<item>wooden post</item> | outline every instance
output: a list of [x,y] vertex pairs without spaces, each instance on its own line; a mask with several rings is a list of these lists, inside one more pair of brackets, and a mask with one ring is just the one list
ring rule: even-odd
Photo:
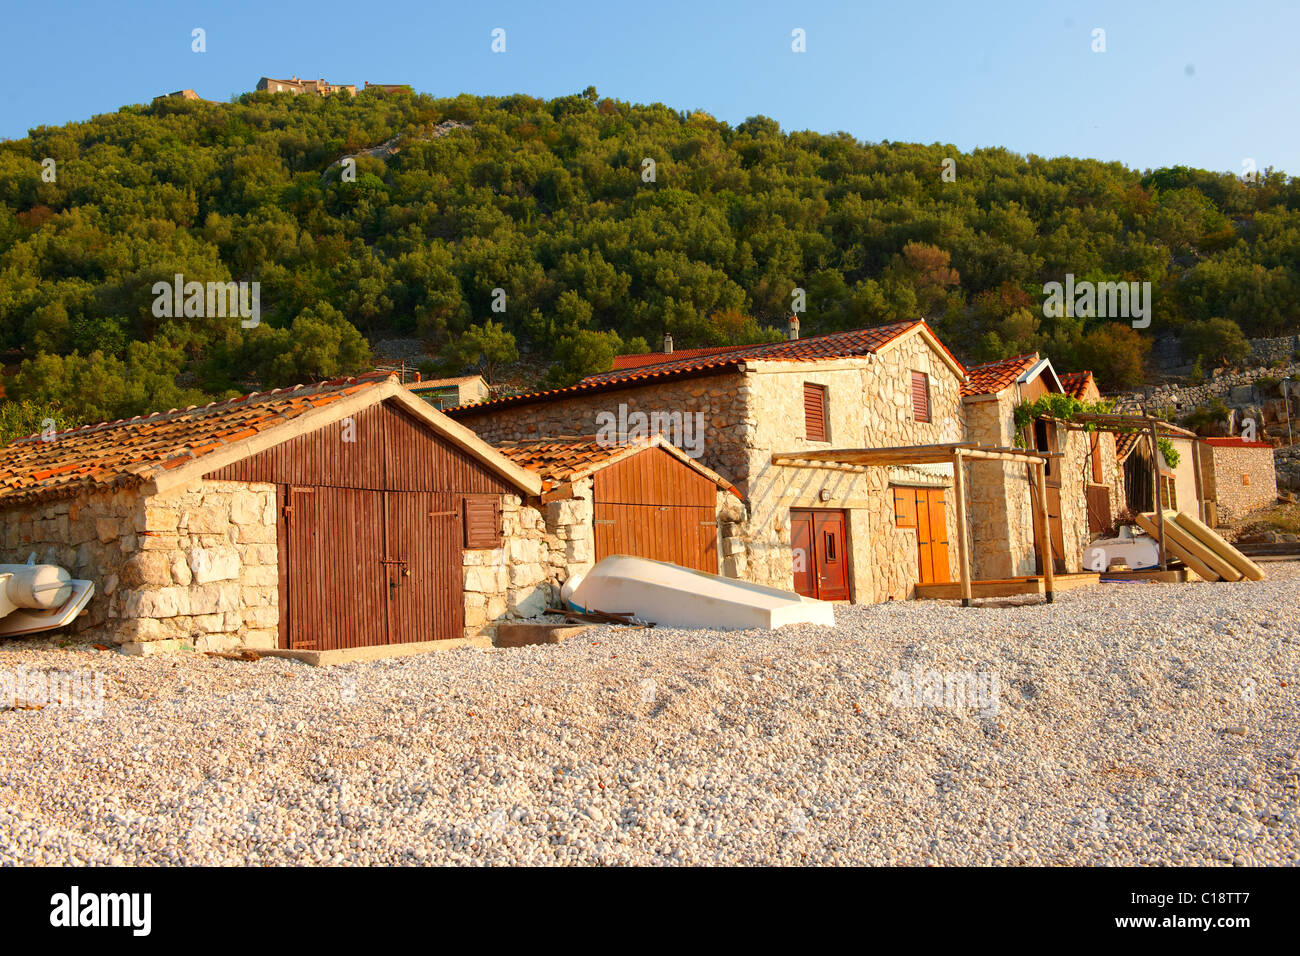
[[1050,541],[1050,532],[1046,482],[1046,469],[1045,462],[1040,460],[1033,465],[1037,484],[1037,504],[1039,512],[1038,532],[1037,536],[1044,583],[1046,603],[1052,603],[1054,599],[1054,561]]
[[1161,480],[1160,467],[1161,453],[1159,449],[1154,417],[1148,417],[1149,432],[1151,443],[1152,461],[1154,476],[1154,489],[1158,536],[1158,545],[1161,571],[1167,570],[1167,562],[1163,518],[1163,508],[1161,498]]
[[1202,463],[1200,451],[1201,440],[1195,437],[1192,441],[1192,454],[1196,500],[1196,516],[1198,520],[1205,522],[1204,495],[1204,490],[1202,486]]
[[953,452],[954,486],[954,493],[957,500],[957,525],[959,568],[961,588],[961,600],[963,608],[971,605],[972,592],[970,566],[970,558],[967,537],[967,516],[965,496],[965,485],[963,473],[963,455],[959,449]]

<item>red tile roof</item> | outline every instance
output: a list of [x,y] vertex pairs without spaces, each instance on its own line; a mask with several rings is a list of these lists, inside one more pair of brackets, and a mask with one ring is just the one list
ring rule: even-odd
[[695,461],[659,435],[620,443],[610,443],[593,436],[571,436],[497,443],[495,448],[519,465],[539,475],[543,480],[543,490],[547,491],[595,472],[615,461],[651,447],[660,447],[738,497],[740,493],[726,479]]
[[604,444],[594,437],[565,436],[556,438],[497,443],[495,447],[508,458],[542,477],[546,490],[594,470],[623,454],[627,447],[614,444]]
[[1136,446],[1140,438],[1143,437],[1142,433],[1134,431],[1118,432],[1115,436],[1116,458],[1121,462],[1126,459]]
[[687,358],[694,358],[706,355],[711,355],[734,350],[738,346],[718,346],[701,348],[676,350],[670,353],[654,352],[639,354],[619,355],[614,358],[611,370],[613,371],[644,367]]
[[[674,353],[665,361],[639,368],[617,369],[585,378],[576,384],[565,388],[524,394],[443,410],[447,414],[470,413],[515,405],[565,398],[579,394],[644,384],[679,376],[711,374],[728,371],[747,362],[764,361],[818,361],[866,355],[877,352],[886,345],[918,327],[928,327],[922,319],[894,323],[879,327],[838,332],[790,341],[733,347],[698,356]],[[940,341],[942,348],[957,368],[965,370]]]
[[1026,371],[1039,361],[1040,357],[1037,352],[1024,354],[971,367],[967,371],[968,379],[961,389],[961,396],[973,395],[993,394],[1012,384]]
[[1213,437],[1200,439],[1204,443],[1212,446],[1221,447],[1272,448],[1274,447],[1269,443],[1257,441],[1248,441],[1239,436],[1232,436],[1230,437]]
[[0,507],[26,501],[75,496],[86,491],[136,486],[209,453],[277,427],[315,408],[323,406],[390,379],[385,372],[245,395],[230,400],[117,421],[84,426],[56,433],[47,441],[38,434],[19,439],[0,450]]
[[1083,401],[1087,393],[1089,384],[1093,382],[1093,373],[1088,371],[1063,373],[1058,376],[1066,394]]

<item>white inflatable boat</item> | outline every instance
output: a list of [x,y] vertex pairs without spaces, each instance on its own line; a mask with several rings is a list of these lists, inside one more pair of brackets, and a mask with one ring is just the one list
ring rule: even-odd
[[58,566],[34,564],[34,554],[26,564],[0,564],[0,638],[34,633],[58,628],[71,623],[86,605],[94,593],[93,582],[86,580],[73,579],[66,570]]
[[828,603],[803,597],[796,593],[695,570],[669,563],[625,555],[614,555],[603,559],[584,575],[576,575],[564,585],[560,596],[575,610],[630,613],[638,619],[670,627],[732,629],[774,629],[793,622],[834,626],[833,607]]

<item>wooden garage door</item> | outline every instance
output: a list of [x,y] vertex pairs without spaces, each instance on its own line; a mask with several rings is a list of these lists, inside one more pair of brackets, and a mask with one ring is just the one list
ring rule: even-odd
[[463,615],[459,521],[451,494],[428,492],[392,492],[317,486],[287,486],[285,493],[289,507],[284,519],[288,548],[282,550],[282,627],[289,648],[327,650],[462,637]]
[[717,485],[668,453],[652,447],[594,474],[595,559],[622,553],[664,561],[712,573],[718,573],[716,506]]

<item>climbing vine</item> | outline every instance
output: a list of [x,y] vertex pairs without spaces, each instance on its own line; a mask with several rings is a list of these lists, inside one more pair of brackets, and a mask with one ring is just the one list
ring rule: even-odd
[[[1021,402],[1014,409],[1014,421],[1016,428],[1016,435],[1015,439],[1017,447],[1024,447],[1024,430],[1037,418],[1047,416],[1070,422],[1079,414],[1105,414],[1110,412],[1114,402],[1106,400],[1087,402],[1062,393],[1048,393],[1031,402]],[[1085,423],[1081,426],[1088,431],[1095,431],[1098,426],[1094,423]]]
[[1171,469],[1176,469],[1180,460],[1180,454],[1173,446],[1171,441],[1165,437],[1159,437],[1157,440],[1158,447],[1165,460]]
[[[1017,447],[1023,447],[1025,442],[1025,430],[1037,418],[1046,416],[1065,421],[1073,421],[1077,415],[1097,415],[1110,413],[1114,405],[1113,401],[1105,400],[1087,402],[1062,393],[1048,393],[1031,402],[1021,402],[1014,409],[1014,421],[1016,428],[1015,443]],[[1156,444],[1170,468],[1176,469],[1181,456],[1167,437],[1159,437]],[[1090,422],[1081,422],[1081,426],[1085,431],[1092,432],[1098,430],[1098,424]],[[1122,428],[1108,430],[1131,432],[1143,430],[1141,428]]]

